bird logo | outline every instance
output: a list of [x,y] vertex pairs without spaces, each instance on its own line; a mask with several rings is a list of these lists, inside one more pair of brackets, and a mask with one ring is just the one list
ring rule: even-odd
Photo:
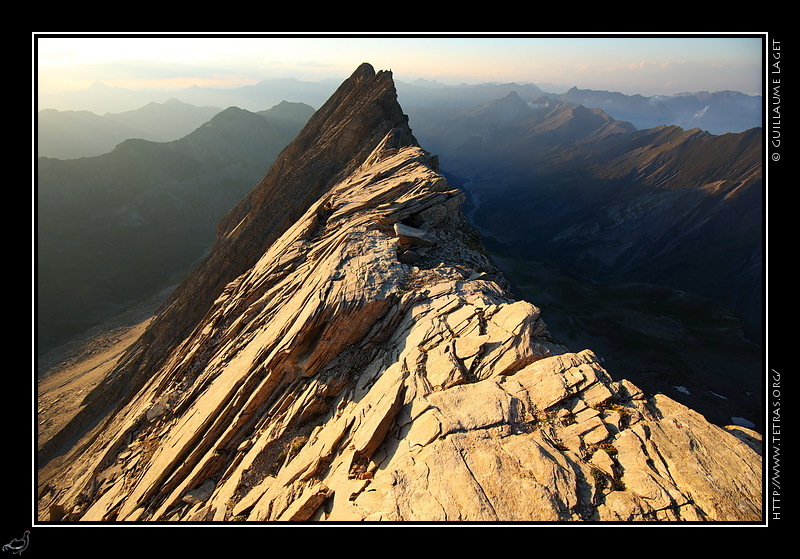
[[26,530],[22,538],[16,538],[11,541],[3,546],[2,551],[10,551],[14,554],[20,555],[28,546],[29,542],[29,537],[30,531]]

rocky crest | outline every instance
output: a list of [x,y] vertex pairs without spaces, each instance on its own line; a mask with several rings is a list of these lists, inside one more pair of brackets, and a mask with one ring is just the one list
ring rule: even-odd
[[761,520],[761,459],[757,445],[661,395],[649,397],[625,380],[614,381],[591,350],[573,352],[552,339],[536,305],[513,299],[460,211],[464,196],[437,172],[437,160],[418,146],[400,110],[389,71],[376,73],[365,63],[330,99],[254,190],[220,225],[220,240],[208,260],[195,271],[93,398],[121,404],[58,470],[40,481],[39,515],[41,520],[122,521],[518,521],[659,520],[755,521]]

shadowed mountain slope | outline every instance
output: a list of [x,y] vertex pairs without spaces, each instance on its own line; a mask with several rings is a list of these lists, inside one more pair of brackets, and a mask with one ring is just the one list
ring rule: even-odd
[[98,323],[145,296],[177,282],[208,249],[214,240],[215,226],[227,210],[246,194],[285,146],[293,139],[313,112],[310,107],[285,104],[258,114],[232,107],[221,112],[187,136],[169,143],[129,139],[110,152],[99,156],[65,160],[42,158],[37,159],[36,189],[37,279],[37,350],[39,354]]
[[756,333],[762,328],[761,267],[763,212],[762,128],[720,135],[668,125],[638,131],[630,123],[616,121],[601,111],[550,99],[536,106],[511,93],[503,99],[468,110],[440,114],[430,112],[414,121],[416,136],[440,156],[443,170],[465,178],[475,206],[470,216],[484,234],[505,245],[515,255],[547,261],[589,281],[633,281],[657,283],[708,297],[735,310]]

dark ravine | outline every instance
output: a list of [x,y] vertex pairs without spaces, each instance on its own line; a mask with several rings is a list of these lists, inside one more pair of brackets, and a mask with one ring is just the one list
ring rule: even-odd
[[363,64],[341,86],[279,157],[255,189],[221,221],[212,253],[175,292],[145,332],[85,402],[114,412],[94,415],[99,427],[51,467],[40,461],[38,514],[40,521],[125,522],[174,521],[215,522],[519,522],[646,521],[761,522],[761,443],[745,429],[718,427],[665,395],[647,395],[626,379],[613,379],[591,349],[571,350],[551,335],[538,307],[515,297],[460,210],[465,196],[439,173],[438,159],[419,146],[398,103],[391,73]]

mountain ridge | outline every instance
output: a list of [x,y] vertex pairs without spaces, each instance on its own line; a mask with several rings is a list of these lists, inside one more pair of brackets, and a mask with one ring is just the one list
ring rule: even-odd
[[573,352],[552,338],[537,306],[512,297],[503,278],[460,211],[465,196],[438,172],[438,158],[420,148],[398,103],[391,72],[375,72],[367,63],[361,65],[306,125],[249,195],[220,222],[216,246],[87,400],[114,409],[91,435],[39,479],[39,518],[51,521],[348,522],[734,521],[757,522],[762,519],[759,444],[740,429],[722,429],[664,395],[647,396],[629,381],[613,381],[591,349]]
[[[329,182],[323,179],[355,164],[358,157],[365,158],[369,153],[364,146],[379,141],[374,132],[378,130],[388,130],[396,124],[406,125],[407,119],[398,108],[389,104],[392,115],[385,114],[380,101],[368,96],[352,99],[355,106],[371,103],[361,123],[335,113],[336,108],[342,106],[341,100],[353,94],[354,85],[371,78],[385,86],[374,89],[377,96],[393,95],[393,89],[385,87],[387,77],[390,83],[392,78],[385,72],[374,75],[374,70],[365,65],[339,88],[328,105],[315,112],[299,135],[276,157],[276,161],[262,179],[217,225],[217,239],[209,254],[172,293],[157,318],[135,346],[129,349],[122,363],[86,398],[81,412],[73,421],[73,425],[85,425],[100,410],[132,393],[141,386],[151,369],[157,366],[166,350],[188,333],[205,311],[202,301],[209,305],[227,282],[243,271],[252,260],[297,218],[297,213],[318,197]],[[336,157],[308,159],[315,152],[311,147],[328,142],[336,134],[325,149],[334,152],[341,149],[361,152],[342,159]],[[277,188],[284,175],[284,167],[290,168],[296,165],[304,165],[304,171],[288,178],[295,188]],[[47,457],[61,444],[62,437],[57,436],[38,452]],[[257,243],[256,247],[248,246],[244,229],[265,232],[252,234]],[[357,129],[365,123],[369,131],[347,135],[347,124]],[[305,198],[296,190],[311,185]],[[320,132],[331,118],[334,124]],[[259,212],[248,213],[253,206],[260,208]],[[74,429],[68,425],[64,433],[73,433]],[[364,94],[368,89],[363,87],[357,91]],[[268,205],[264,199],[274,197]],[[234,247],[228,251],[219,247]],[[174,315],[182,318],[173,321]]]

